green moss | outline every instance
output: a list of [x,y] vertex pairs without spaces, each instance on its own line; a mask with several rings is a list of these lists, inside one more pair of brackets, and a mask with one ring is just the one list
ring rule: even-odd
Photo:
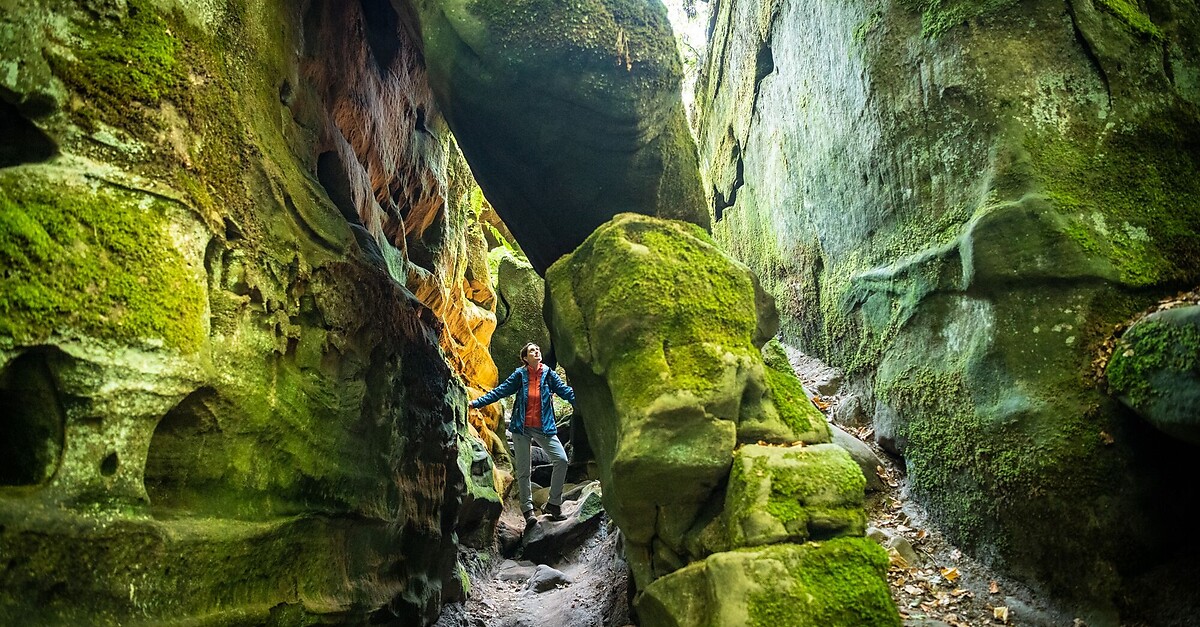
[[1012,520],[1013,512],[1024,510],[1041,495],[1056,494],[1059,499],[1086,490],[1086,476],[1064,473],[1064,469],[1085,467],[1099,452],[1101,441],[1085,417],[1064,418],[1052,431],[1010,415],[1002,416],[1004,421],[989,420],[987,410],[973,397],[964,373],[913,367],[880,380],[876,390],[881,399],[907,418],[900,435],[908,440],[906,455],[912,488],[946,524],[953,538],[970,546],[1003,520]]
[[1127,332],[1118,346],[1107,369],[1107,380],[1117,393],[1127,396],[1134,407],[1147,407],[1156,400],[1150,382],[1153,373],[1164,370],[1182,373],[1200,373],[1200,330],[1194,326],[1167,324],[1152,320],[1135,325]]
[[1200,275],[1200,242],[1194,235],[1200,231],[1200,177],[1195,177],[1200,165],[1188,145],[1200,132],[1194,121],[1161,119],[1125,133],[1109,136],[1099,145],[1054,135],[1030,137],[1026,143],[1036,166],[1036,175],[1050,200],[1068,221],[1065,231],[1087,253],[1110,260],[1122,281],[1132,286],[1146,286],[1167,282],[1192,282]]
[[1129,0],[1097,0],[1097,4],[1117,17],[1132,30],[1151,39],[1161,41],[1164,37],[1162,31],[1150,21],[1149,17],[1139,9],[1137,5]]
[[860,538],[837,538],[818,545],[781,545],[763,550],[760,559],[779,561],[790,578],[762,582],[762,587],[747,597],[748,624],[754,627],[796,627],[816,625],[831,627],[847,627],[900,625],[900,618],[886,587],[887,557],[883,549],[872,541]]
[[187,265],[166,234],[162,203],[105,187],[91,192],[67,185],[21,179],[16,174],[0,178],[0,267],[5,268],[0,280],[0,334],[22,344],[43,341],[54,334],[76,332],[100,338],[128,342],[159,337],[168,346],[184,352],[197,351],[203,339],[204,293],[187,270]]
[[984,17],[1015,5],[1018,0],[900,0],[903,7],[922,12],[922,30],[925,37],[936,38],[942,36],[952,29],[967,21]]
[[128,0],[128,15],[110,24],[88,22],[83,29],[84,44],[76,51],[74,60],[61,57],[52,58],[57,74],[68,84],[90,99],[93,105],[109,116],[120,118],[128,114],[131,103],[136,101],[153,106],[184,83],[185,77],[177,58],[181,50],[180,42],[149,0]]
[[865,43],[867,35],[875,30],[882,21],[882,12],[875,11],[855,28],[853,34],[853,39],[856,44],[861,45]]
[[[603,352],[614,360],[605,366],[611,385],[629,407],[644,407],[665,392],[691,391],[702,398],[721,385],[726,353],[757,360],[759,352],[751,343],[756,325],[754,290],[749,275],[718,250],[704,231],[688,223],[657,221],[628,214],[630,218],[619,226],[601,227],[564,262],[570,265],[569,276],[587,278],[577,286],[576,298],[582,311],[596,312],[592,334],[612,344]],[[645,381],[647,369],[668,374],[668,379]]]
[[[846,452],[832,444],[783,448],[750,445],[736,451],[726,498],[725,514],[730,525],[730,544],[734,546],[758,545],[776,541],[784,534],[789,541],[804,541],[815,535],[861,535],[865,528],[866,518],[862,506],[866,479]],[[757,516],[763,510],[779,524],[764,526]],[[812,520],[821,520],[821,528],[809,528]]]
[[782,420],[799,437],[804,437],[815,432],[819,434],[827,433],[825,417],[813,404],[802,384],[795,375],[785,356],[782,365],[777,358],[768,359],[765,371],[766,380],[771,398]]

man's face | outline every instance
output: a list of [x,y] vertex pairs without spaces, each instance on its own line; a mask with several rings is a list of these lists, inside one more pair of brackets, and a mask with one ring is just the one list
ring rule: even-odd
[[541,349],[536,345],[531,345],[527,351],[525,359],[526,364],[530,366],[534,366],[541,362]]

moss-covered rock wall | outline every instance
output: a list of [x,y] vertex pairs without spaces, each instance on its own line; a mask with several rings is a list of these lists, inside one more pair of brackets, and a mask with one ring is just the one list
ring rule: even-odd
[[701,155],[717,239],[758,273],[780,304],[784,336],[848,371],[868,392],[864,405],[875,408],[875,431],[905,456],[912,488],[956,541],[1028,582],[1043,585],[1090,621],[1161,620],[1196,614],[1194,596],[1172,587],[1193,569],[1196,554],[1178,550],[1182,502],[1196,498],[1196,487],[1181,480],[1195,447],[1164,437],[1112,399],[1094,372],[1116,326],[1163,296],[1200,282],[1200,162],[1195,148],[1200,138],[1198,12],[1194,3],[1169,0],[959,1],[781,0],[714,2],[710,47],[697,94]]
[[479,193],[432,100],[410,22],[388,2],[17,0],[0,7],[0,437],[5,459],[0,475],[0,624],[120,624],[173,621],[209,624],[430,623],[444,601],[461,595],[453,537],[465,480],[459,441],[466,432],[465,387],[494,385],[496,372],[485,346],[494,323],[482,235],[475,223]]

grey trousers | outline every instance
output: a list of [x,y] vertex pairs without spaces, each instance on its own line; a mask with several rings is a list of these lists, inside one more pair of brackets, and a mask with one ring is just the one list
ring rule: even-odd
[[545,450],[553,464],[548,504],[561,505],[563,487],[568,464],[566,451],[556,435],[546,435],[537,431],[527,430],[525,434],[513,434],[514,456],[514,469],[517,480],[522,513],[533,510],[532,494],[530,478],[531,470],[530,448],[531,441],[535,441]]

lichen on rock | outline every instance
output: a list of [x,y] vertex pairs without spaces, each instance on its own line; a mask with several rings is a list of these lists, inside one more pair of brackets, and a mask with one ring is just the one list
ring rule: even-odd
[[1108,383],[1122,401],[1157,428],[1172,436],[1194,444],[1200,444],[1200,306],[1193,305],[1154,313],[1130,327],[1117,345],[1106,372]]
[[[775,311],[750,272],[717,249],[707,234],[694,225],[623,213],[599,229],[573,254],[559,261],[546,273],[549,287],[548,316],[558,357],[576,386],[581,415],[600,465],[606,508],[631,543],[631,564],[641,585],[704,555],[707,550],[692,537],[713,523],[737,445],[764,440],[781,444],[828,442],[829,436],[823,419],[810,404],[794,375],[766,366],[760,348],[775,331]],[[785,403],[807,404],[810,408],[785,407]]]
[[866,538],[839,538],[819,544],[783,544],[714,554],[652,583],[638,599],[636,606],[643,625],[650,627],[716,627],[724,625],[743,625],[759,627],[826,625],[832,627],[884,626],[900,624],[900,616],[892,603],[886,582],[887,556],[881,547]]

